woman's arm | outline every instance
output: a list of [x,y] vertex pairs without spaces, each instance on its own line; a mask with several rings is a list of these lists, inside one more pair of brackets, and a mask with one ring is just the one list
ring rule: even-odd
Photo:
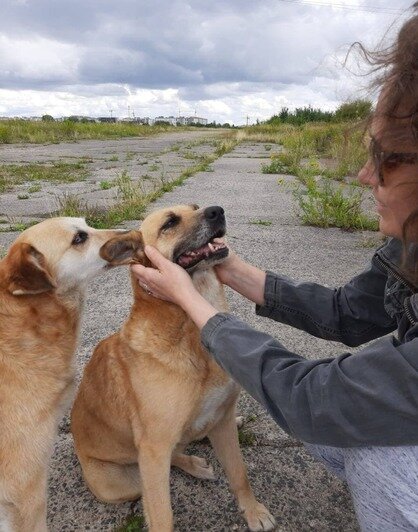
[[142,284],[146,285],[156,296],[180,305],[190,315],[202,332],[202,342],[221,366],[257,400],[264,405],[279,425],[294,436],[307,442],[342,447],[369,445],[397,445],[418,444],[418,358],[418,338],[400,346],[393,338],[383,338],[356,355],[346,354],[336,358],[310,361],[286,349],[281,343],[269,336],[253,329],[230,315],[218,313],[195,289],[190,277],[183,269],[164,258],[155,249],[147,247],[145,252],[159,270],[138,265],[132,267]]
[[418,338],[401,345],[392,337],[383,338],[354,355],[347,353],[338,357],[311,361],[287,350],[282,344],[266,334],[257,331],[229,314],[217,314],[209,320],[202,331],[202,342],[220,365],[248,392],[265,407],[280,426],[295,437],[310,443],[342,447],[377,445],[418,445]]
[[227,285],[251,301],[261,306],[265,304],[264,293],[266,278],[266,272],[244,261],[235,253],[231,253],[229,257],[219,265],[215,267],[216,272],[221,282]]

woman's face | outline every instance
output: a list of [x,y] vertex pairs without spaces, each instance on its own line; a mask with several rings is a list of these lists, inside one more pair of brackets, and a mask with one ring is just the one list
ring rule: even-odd
[[[410,164],[402,163],[387,170],[383,164],[382,170],[383,184],[379,178],[378,171],[371,157],[359,172],[358,177],[359,181],[363,184],[370,187],[377,204],[377,211],[380,217],[379,224],[380,231],[385,235],[394,237],[401,238],[403,225],[410,214],[418,208],[418,164]],[[372,123],[371,132],[372,136],[378,140],[378,124]],[[397,149],[392,151],[412,152],[417,150],[416,146],[409,146],[401,150]],[[389,146],[382,145],[383,150],[391,151]]]

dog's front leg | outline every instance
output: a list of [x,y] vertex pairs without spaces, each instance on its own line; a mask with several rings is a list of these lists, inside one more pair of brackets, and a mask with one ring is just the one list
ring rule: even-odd
[[10,528],[5,528],[14,532],[47,532],[46,515],[46,495],[47,475],[45,470],[40,471],[35,471],[27,483],[19,488],[13,498],[13,503],[8,505],[8,519]]
[[265,506],[257,501],[249,483],[246,468],[239,445],[238,436],[237,424],[234,405],[225,415],[223,419],[210,431],[208,435],[217,456],[225,471],[232,490],[238,501],[239,506],[248,524],[249,530],[253,532],[274,530],[276,522]]
[[139,458],[138,460],[143,492],[142,494],[144,511],[150,532],[172,532],[173,528],[173,517],[170,498],[169,480],[172,449],[159,443],[154,442],[142,441],[139,446]]

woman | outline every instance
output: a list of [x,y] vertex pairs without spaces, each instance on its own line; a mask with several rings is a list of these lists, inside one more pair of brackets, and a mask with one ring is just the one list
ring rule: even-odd
[[[335,358],[311,361],[288,351],[279,341],[254,330],[231,315],[221,314],[196,292],[186,271],[163,258],[154,248],[147,248],[146,253],[158,270],[137,265],[132,268],[139,280],[156,296],[180,305],[201,330],[202,342],[222,367],[267,409],[282,428],[305,443],[307,450],[324,462],[329,469],[348,483],[362,530],[385,531],[418,530],[418,285],[416,244],[418,239],[418,14],[401,27],[396,44],[379,59],[386,68],[379,99],[370,124],[370,157],[358,175],[360,182],[371,188],[377,203],[381,232],[391,238],[376,253],[367,269],[341,288],[334,290],[311,283],[296,283],[286,277],[261,270],[246,263],[233,254],[216,269],[220,280],[257,304],[256,313],[304,330],[316,336],[354,346],[376,340],[355,355],[347,353]],[[387,335],[398,328],[398,338]]]

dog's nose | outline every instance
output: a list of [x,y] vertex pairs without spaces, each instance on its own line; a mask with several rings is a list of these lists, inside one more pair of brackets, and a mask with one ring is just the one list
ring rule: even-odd
[[224,210],[222,207],[216,206],[209,206],[211,207],[207,207],[204,211],[204,216],[207,220],[211,221],[215,221],[224,219]]

